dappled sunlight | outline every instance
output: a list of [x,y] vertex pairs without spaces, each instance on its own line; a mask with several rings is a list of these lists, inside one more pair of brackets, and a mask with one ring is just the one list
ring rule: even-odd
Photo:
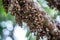
[[14,27],[14,33],[13,31],[15,40],[27,40],[26,33],[25,29],[24,31],[23,28],[19,27],[21,26],[16,25],[15,29]]

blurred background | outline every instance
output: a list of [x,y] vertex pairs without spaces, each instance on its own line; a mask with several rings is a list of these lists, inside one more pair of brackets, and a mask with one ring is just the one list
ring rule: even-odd
[[[0,40],[36,40],[36,36],[34,36],[34,33],[30,33],[30,31],[27,25],[25,25],[27,24],[23,22],[22,26],[23,25],[22,29],[18,24],[17,24],[15,20],[15,16],[13,16],[9,13],[6,13],[6,11],[3,6],[2,1],[3,0],[0,0]],[[34,2],[36,2],[43,7],[44,10],[57,22],[55,23],[60,23],[60,12],[55,8],[51,9],[47,4],[48,2],[45,0],[34,0]],[[45,38],[42,39],[41,37],[40,40],[47,40],[46,36]]]

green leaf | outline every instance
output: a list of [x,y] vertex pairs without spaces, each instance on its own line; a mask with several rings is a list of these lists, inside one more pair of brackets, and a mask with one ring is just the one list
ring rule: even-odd
[[36,40],[36,36],[33,36],[31,34],[29,40]]
[[30,40],[36,40],[36,37],[31,37]]
[[30,31],[27,31],[26,36],[27,38],[30,34]]

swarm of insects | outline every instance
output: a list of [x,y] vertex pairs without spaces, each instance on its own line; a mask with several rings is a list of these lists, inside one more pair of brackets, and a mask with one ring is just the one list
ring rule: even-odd
[[6,10],[7,12],[8,10],[8,4],[10,4],[9,0],[3,0],[3,4]]
[[[8,6],[7,8],[9,9],[6,9],[8,11],[8,10],[11,11],[11,14],[14,15],[15,14],[16,15],[16,21],[19,25],[22,26],[22,22],[26,22],[29,27],[31,32],[34,32],[35,37],[36,36],[36,40],[39,40],[41,36],[43,38],[43,36],[45,36],[48,37],[48,40],[58,40],[60,38],[58,33],[58,29],[55,24],[54,21],[50,19],[50,18],[47,13],[44,12],[45,11],[39,10],[40,8],[38,8],[38,6],[36,6],[33,0],[10,0],[10,1],[9,0],[3,0],[3,4],[5,8],[6,8],[6,5]],[[4,2],[7,2],[8,1],[8,3],[6,4]],[[11,8],[13,8],[11,9]],[[53,32],[51,33],[51,32]],[[53,34],[55,34],[53,35]],[[9,4],[8,3],[9,3]],[[58,37],[57,37],[58,36]]]
[[60,0],[46,0],[48,1],[48,5],[52,8],[56,7],[59,11],[60,9]]

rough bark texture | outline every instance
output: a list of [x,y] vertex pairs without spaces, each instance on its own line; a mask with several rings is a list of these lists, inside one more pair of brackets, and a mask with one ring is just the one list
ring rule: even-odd
[[[38,5],[38,3],[35,3],[33,0],[10,0],[10,1],[8,1],[10,4],[5,4],[7,2],[7,0],[5,0],[5,3],[4,3],[4,0],[3,0],[3,4],[5,8],[6,8],[6,6],[5,5],[7,5],[8,7],[7,7],[8,9],[5,10],[10,11],[13,16],[15,14],[16,15],[16,21],[20,26],[22,26],[22,22],[26,22],[29,27],[31,32],[34,32],[36,36],[36,40],[39,40],[40,37],[40,35],[42,38],[43,36],[47,36],[48,37],[48,40],[58,40],[60,37],[59,37],[60,35],[59,35],[59,30],[56,25],[55,23],[50,17],[43,9],[42,7]],[[4,5],[5,4],[5,5]]]

